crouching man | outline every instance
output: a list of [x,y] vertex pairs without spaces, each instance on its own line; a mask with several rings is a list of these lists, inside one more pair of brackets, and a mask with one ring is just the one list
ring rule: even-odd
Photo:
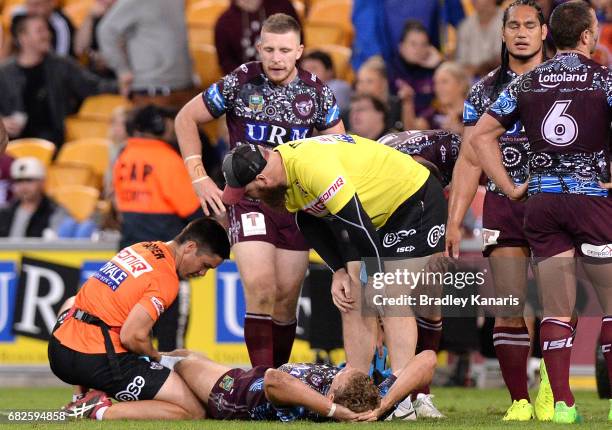
[[[178,293],[179,279],[203,276],[209,269],[217,267],[229,256],[229,240],[223,227],[214,220],[202,218],[189,223],[183,231],[170,242],[143,242],[123,249],[93,275],[78,292],[72,307],[60,314],[48,347],[48,355],[51,369],[56,376],[68,384],[92,388],[83,398],[70,404],[65,410],[68,416],[113,419],[196,419],[204,417],[205,412],[200,402],[179,375],[160,364],[161,355],[152,345],[150,332],[157,319],[174,301]],[[112,396],[120,402],[113,405],[106,395]]]

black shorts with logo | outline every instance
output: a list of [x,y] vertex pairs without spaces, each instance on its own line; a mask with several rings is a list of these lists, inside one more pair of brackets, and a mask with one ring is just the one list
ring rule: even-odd
[[[133,353],[117,353],[121,376],[121,380],[113,381],[113,374],[106,354],[89,354],[73,350],[61,344],[59,340],[52,336],[48,346],[48,356],[51,369],[56,376],[64,382],[71,385],[80,385],[102,391],[119,401],[153,400],[170,375],[170,370],[153,361],[149,362]],[[62,321],[63,314],[58,320]]]
[[428,256],[439,252],[443,252],[445,248],[445,225],[447,217],[447,203],[441,186],[438,180],[430,175],[423,186],[396,209],[383,227],[378,230],[381,241],[383,257],[412,258]]

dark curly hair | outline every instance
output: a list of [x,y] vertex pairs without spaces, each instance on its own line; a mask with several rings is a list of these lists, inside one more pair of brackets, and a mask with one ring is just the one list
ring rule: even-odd
[[371,378],[360,372],[352,376],[347,383],[337,389],[334,393],[334,402],[347,408],[356,413],[362,412],[375,409],[380,405],[381,397],[378,389]]

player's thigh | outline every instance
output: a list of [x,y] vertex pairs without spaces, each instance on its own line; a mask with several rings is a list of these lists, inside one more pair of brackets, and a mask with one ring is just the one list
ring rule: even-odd
[[232,248],[244,288],[247,304],[249,303],[249,299],[262,296],[274,297],[276,293],[276,268],[275,261],[277,248],[270,243],[257,241],[249,241],[235,244]]
[[293,300],[297,301],[301,287],[309,262],[309,255],[308,251],[296,251],[277,248],[276,253],[275,265],[276,271],[277,300]]
[[500,297],[507,296],[511,294],[522,301],[525,297],[527,292],[527,278],[530,261],[529,256],[529,249],[522,247],[496,247],[491,252],[489,258],[494,284],[496,296]]
[[575,253],[572,249],[542,260],[537,263],[537,281],[544,313],[544,317],[551,317],[563,319],[570,319],[575,305],[576,295],[576,261],[574,257]]
[[203,356],[196,354],[192,354],[175,365],[175,371],[196,395],[202,401],[206,401],[212,389],[215,385],[220,377],[231,369],[230,367],[217,363]]
[[176,372],[171,371],[164,383],[157,393],[154,398],[156,400],[164,401],[178,405],[190,413],[191,416],[195,418],[201,418],[205,414],[200,400],[189,387],[183,379]]

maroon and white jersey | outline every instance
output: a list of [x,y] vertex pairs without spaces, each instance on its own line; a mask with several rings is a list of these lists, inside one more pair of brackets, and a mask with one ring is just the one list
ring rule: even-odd
[[608,191],[598,186],[599,182],[610,182],[610,124],[612,120],[612,74],[609,69],[577,53],[562,53],[514,80],[491,106],[487,112],[508,129],[520,119],[530,143],[529,156],[529,193],[549,192],[554,193],[574,193],[595,196],[608,196]]
[[450,183],[455,163],[458,157],[461,141],[461,137],[454,133],[443,130],[413,130],[394,133],[390,133],[380,138],[379,142],[398,150],[405,154],[413,156],[419,156],[433,164],[438,170],[440,174],[443,187]]
[[226,113],[231,149],[240,144],[250,143],[273,147],[291,141],[311,137],[315,128],[320,131],[333,127],[340,121],[340,111],[332,91],[314,75],[298,68],[298,73],[295,79],[287,85],[276,85],[268,79],[263,70],[261,62],[251,62],[242,65],[212,85],[202,93],[204,103],[215,119]]

